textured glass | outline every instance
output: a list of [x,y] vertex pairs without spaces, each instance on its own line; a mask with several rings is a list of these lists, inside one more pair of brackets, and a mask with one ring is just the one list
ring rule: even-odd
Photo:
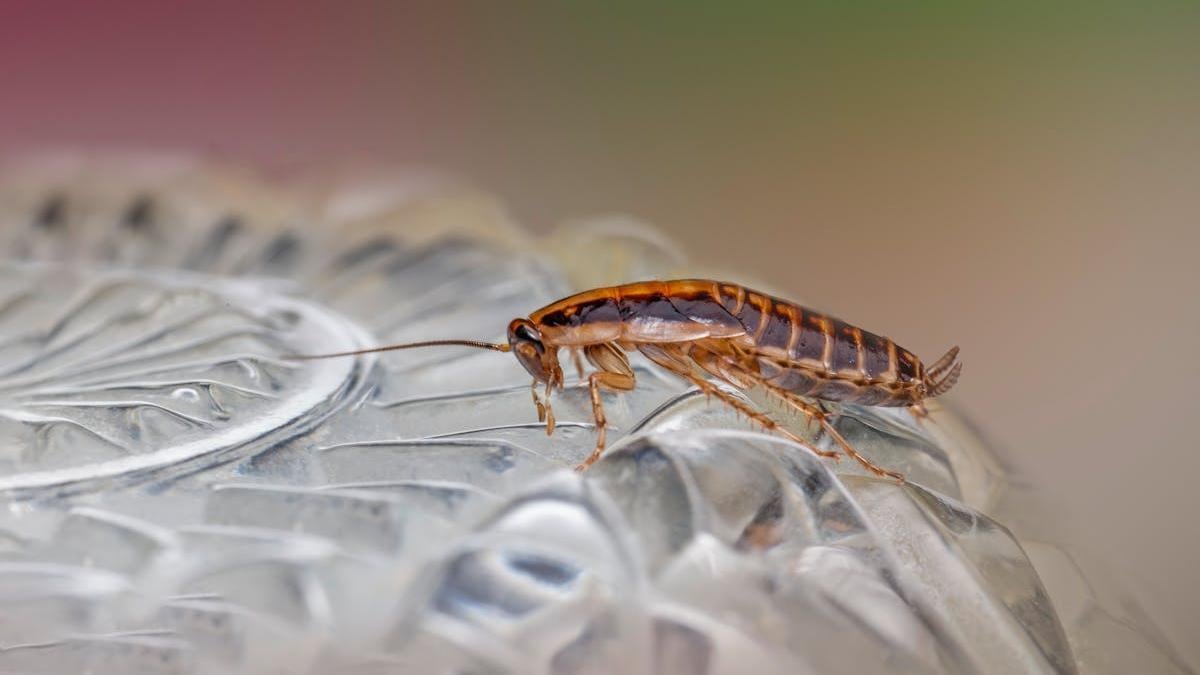
[[[65,157],[14,166],[0,186],[0,498],[0,672],[5,673],[822,673],[1190,673],[1117,585],[1038,525],[1048,515],[958,417],[938,404],[923,422],[904,411],[845,407],[836,421],[844,436],[877,462],[908,474],[908,485],[869,476],[855,462],[822,459],[795,443],[757,432],[743,419],[638,358],[636,391],[605,397],[611,449],[584,477],[570,471],[595,442],[589,397],[569,366],[566,388],[552,399],[559,424],[551,437],[537,421],[527,375],[509,355],[450,347],[315,361],[290,361],[286,356],[432,338],[500,339],[508,321],[578,288],[637,278],[704,274],[647,225],[620,216],[573,223],[540,241],[523,232],[489,196],[426,175],[344,172],[268,184],[251,175],[176,158],[81,159]],[[752,392],[735,392],[818,444],[812,428]]]

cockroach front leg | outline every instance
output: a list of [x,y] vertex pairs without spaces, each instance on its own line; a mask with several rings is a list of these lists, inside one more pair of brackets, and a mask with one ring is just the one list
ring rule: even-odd
[[539,422],[546,422],[546,407],[542,402],[537,393],[538,380],[534,379],[531,383],[531,395],[536,408]]
[[555,420],[552,408],[549,403],[550,387],[547,386],[545,394],[545,402],[538,396],[537,389],[539,381],[535,379],[531,384],[531,395],[537,411],[538,421],[546,424],[547,435],[551,435],[555,426]]
[[575,469],[578,473],[587,469],[600,458],[605,448],[607,422],[600,393],[601,388],[613,391],[629,391],[635,388],[635,377],[629,374],[602,371],[592,373],[588,378],[589,387],[596,431],[596,444],[592,453],[580,464]]

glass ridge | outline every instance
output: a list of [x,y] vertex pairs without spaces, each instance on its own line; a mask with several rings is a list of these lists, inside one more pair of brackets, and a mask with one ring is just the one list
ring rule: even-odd
[[[0,491],[10,508],[0,511],[0,672],[190,673],[993,673],[1191,672],[1116,588],[1091,581],[1093,562],[1066,546],[1004,526],[1043,517],[998,456],[951,410],[935,403],[925,425],[900,410],[842,407],[837,428],[872,460],[910,476],[907,486],[867,475],[852,460],[834,463],[782,438],[770,436],[639,358],[635,392],[605,396],[611,449],[583,478],[570,471],[594,443],[588,394],[572,373],[553,401],[559,427],[551,437],[538,425],[524,370],[508,355],[446,348],[297,363],[284,357],[443,337],[496,340],[508,322],[574,290],[639,277],[721,276],[763,287],[751,279],[691,266],[663,235],[635,220],[608,218],[574,222],[542,240],[525,233],[492,197],[449,182],[370,171],[331,172],[290,186],[199,162],[174,162],[170,172],[147,170],[147,159],[83,158],[70,162],[16,164],[0,177],[3,263],[0,274]],[[801,435],[813,430],[750,392],[749,398]]]

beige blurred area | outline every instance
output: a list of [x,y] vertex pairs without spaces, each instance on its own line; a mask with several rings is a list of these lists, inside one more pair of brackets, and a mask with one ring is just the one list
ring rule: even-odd
[[1200,664],[1200,501],[1196,395],[1200,388],[1200,11],[1194,3],[1093,4],[1074,10],[1012,5],[989,10],[936,5],[907,11],[884,5],[840,11],[812,8],[592,10],[495,5],[401,8],[386,4],[260,6],[175,12],[153,3],[126,3],[74,21],[42,10],[0,9],[0,87],[7,92],[0,142],[8,149],[126,145],[197,149],[220,158],[287,166],[347,158],[437,166],[469,178],[508,199],[517,218],[543,232],[565,219],[598,212],[630,212],[660,226],[696,259],[746,271],[799,299],[894,339],[930,360],[960,344],[966,371],[952,396],[1024,477],[1060,509],[1069,537],[1101,555],[1190,661]]

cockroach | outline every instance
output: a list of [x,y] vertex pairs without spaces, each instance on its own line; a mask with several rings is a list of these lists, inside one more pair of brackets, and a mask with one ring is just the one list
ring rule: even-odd
[[[302,359],[327,358],[432,346],[464,346],[512,353],[533,378],[531,389],[538,416],[550,435],[556,426],[549,396],[564,385],[558,350],[568,348],[582,380],[584,375],[580,353],[596,370],[587,376],[596,431],[595,449],[575,470],[584,471],[600,458],[606,445],[606,422],[601,391],[623,392],[635,389],[636,379],[626,353],[635,351],[764,427],[796,441],[821,456],[839,458],[837,453],[819,450],[735,396],[712,383],[710,377],[745,391],[755,387],[819,424],[844,452],[876,475],[905,480],[902,474],[879,467],[856,451],[831,424],[825,402],[910,408],[915,414],[924,415],[923,400],[944,394],[956,384],[962,369],[955,346],[928,368],[912,353],[888,339],[824,314],[737,284],[708,280],[691,279],[667,281],[644,281],[590,290],[561,299],[509,324],[506,344],[465,340],[439,340],[400,344],[333,354],[293,357]],[[538,384],[545,386],[539,398]]]

